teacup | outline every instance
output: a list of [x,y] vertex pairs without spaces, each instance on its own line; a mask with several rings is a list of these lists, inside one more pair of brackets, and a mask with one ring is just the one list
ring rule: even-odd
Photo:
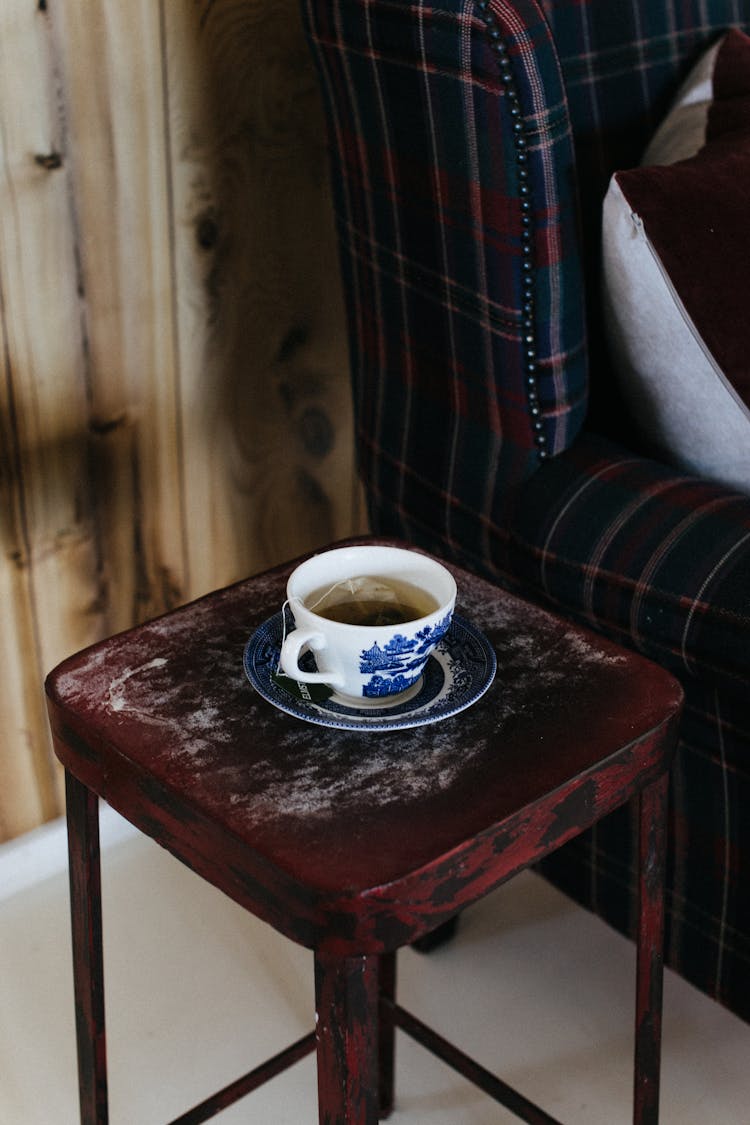
[[[340,698],[359,707],[393,705],[417,693],[426,661],[450,626],[456,597],[456,583],[448,570],[434,559],[411,550],[383,546],[367,545],[337,548],[311,557],[294,570],[287,583],[287,599],[296,626],[283,640],[279,663],[284,674],[299,682],[329,685]],[[317,672],[300,667],[300,657],[309,650],[314,654]]]

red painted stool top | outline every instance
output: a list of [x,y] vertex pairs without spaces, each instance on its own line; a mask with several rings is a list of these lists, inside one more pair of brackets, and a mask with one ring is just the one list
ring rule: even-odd
[[624,802],[667,768],[682,697],[678,683],[659,667],[455,567],[459,613],[484,630],[496,649],[499,669],[490,690],[472,707],[443,722],[406,731],[358,733],[314,726],[278,711],[256,693],[243,673],[243,649],[253,630],[281,607],[291,563],[218,592],[86,650],[62,663],[48,678],[47,688],[56,753],[70,772],[146,833],[247,908],[301,944],[335,953],[382,952],[410,942]]

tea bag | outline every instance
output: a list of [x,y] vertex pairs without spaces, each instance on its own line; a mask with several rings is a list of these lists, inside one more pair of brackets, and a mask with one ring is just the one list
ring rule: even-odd
[[[397,614],[401,607],[398,592],[383,579],[375,576],[357,576],[338,581],[313,603],[308,603],[308,608],[323,616],[333,616],[348,623],[358,625],[386,625],[395,623],[403,619]],[[347,606],[345,618],[339,617],[335,610],[343,605]]]

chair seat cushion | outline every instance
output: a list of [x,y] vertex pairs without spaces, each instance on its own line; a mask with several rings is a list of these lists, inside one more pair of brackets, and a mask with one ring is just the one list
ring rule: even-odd
[[605,306],[613,355],[623,396],[651,450],[672,464],[750,493],[750,356],[745,331],[750,285],[750,222],[748,215],[750,172],[750,37],[733,29],[713,47],[693,71],[644,156],[644,166],[614,174],[604,206],[603,243]]
[[524,593],[594,627],[623,644],[635,647],[685,680],[695,678],[745,699],[750,685],[750,498],[714,482],[685,475],[586,433],[571,449],[541,468],[523,489],[512,529],[511,561]]

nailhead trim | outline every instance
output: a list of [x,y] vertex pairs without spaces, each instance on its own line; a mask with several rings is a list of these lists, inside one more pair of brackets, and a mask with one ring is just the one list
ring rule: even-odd
[[530,194],[526,128],[514,79],[513,67],[503,35],[490,6],[490,0],[475,0],[476,7],[485,23],[491,49],[497,58],[499,71],[513,124],[516,165],[521,212],[522,293],[524,368],[528,407],[532,422],[533,435],[539,458],[544,460],[549,456],[544,422],[539,401],[537,382],[538,363],[537,346],[535,331],[535,275],[533,218]]

